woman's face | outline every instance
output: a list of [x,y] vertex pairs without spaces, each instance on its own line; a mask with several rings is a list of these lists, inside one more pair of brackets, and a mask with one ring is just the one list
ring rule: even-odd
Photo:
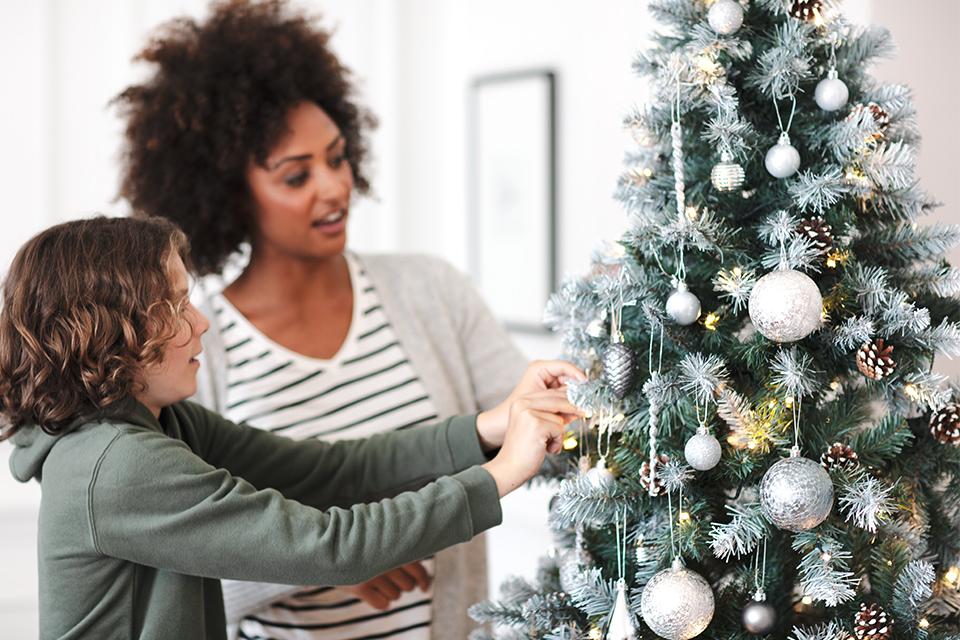
[[209,327],[209,322],[189,301],[189,280],[183,261],[174,250],[168,259],[168,267],[174,292],[181,302],[183,310],[179,320],[178,333],[165,345],[162,360],[144,368],[142,374],[144,389],[136,398],[156,414],[164,407],[188,398],[196,393],[197,387],[198,356],[201,351],[201,336]]
[[343,251],[346,239],[346,222],[354,182],[352,168],[346,157],[345,148],[346,142],[338,127],[325,112],[314,103],[304,102],[290,110],[287,119],[288,134],[270,151],[263,166],[252,161],[247,171],[247,179],[255,205],[257,229],[253,242],[254,253],[280,254],[300,258],[323,258],[338,255]]

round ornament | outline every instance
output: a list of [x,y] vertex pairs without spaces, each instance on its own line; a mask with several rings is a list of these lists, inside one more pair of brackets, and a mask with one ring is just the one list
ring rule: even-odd
[[960,406],[954,403],[950,403],[931,415],[930,424],[930,430],[931,434],[938,442],[955,446],[960,446]]
[[684,453],[687,463],[693,468],[699,471],[705,471],[714,468],[718,463],[721,457],[721,447],[719,441],[712,435],[706,427],[700,426],[695,435],[688,440],[685,446]]
[[714,596],[710,586],[704,578],[695,572],[682,566],[679,560],[675,560],[673,566],[654,575],[644,588],[641,597],[641,615],[646,624],[658,635],[668,640],[687,640],[695,637],[704,631],[712,619],[714,611]]
[[764,275],[756,284],[751,292],[748,305],[751,321],[759,332],[770,340],[782,343],[800,340],[820,327],[822,314],[822,297],[816,284],[810,277],[796,270],[781,268]]
[[711,182],[718,191],[725,192],[733,191],[739,188],[744,184],[745,176],[745,172],[741,165],[735,162],[732,154],[726,150],[721,153],[720,163],[714,166],[711,172]]
[[605,461],[602,457],[594,467],[588,470],[585,475],[592,486],[597,489],[604,489],[610,487],[615,481],[613,474],[607,467]]
[[699,299],[692,293],[689,290],[684,282],[679,282],[676,289],[668,298],[666,304],[666,309],[667,313],[672,320],[678,324],[685,326],[692,324],[699,318],[701,311],[701,307]]
[[767,151],[765,158],[765,166],[768,172],[776,178],[780,179],[789,177],[796,173],[800,166],[800,158],[799,153],[796,148],[792,146],[789,136],[785,131],[781,133],[777,143]]
[[634,382],[635,358],[633,351],[621,341],[614,341],[609,344],[602,357],[603,376],[614,395],[618,399],[623,399]]
[[739,3],[733,0],[717,0],[710,8],[708,12],[708,22],[711,28],[717,33],[721,35],[731,35],[737,31],[743,24],[744,14],[743,9]]
[[591,564],[585,552],[574,549],[568,549],[561,554],[559,561],[559,581],[561,589],[565,592],[569,593],[582,583],[583,576],[584,572],[591,568]]
[[745,629],[750,633],[754,635],[764,635],[768,634],[775,628],[777,620],[776,609],[771,605],[766,602],[766,596],[762,591],[758,591],[755,595],[753,600],[745,606],[742,612],[742,623]]
[[828,473],[817,462],[800,456],[795,448],[790,457],[777,461],[763,476],[760,488],[760,500],[762,512],[778,528],[794,532],[806,531],[817,526],[827,518],[833,506],[834,492],[832,482]]
[[849,91],[845,83],[839,79],[836,69],[830,69],[826,78],[820,81],[815,88],[815,100],[818,106],[823,110],[829,112],[838,110],[846,105],[849,97]]

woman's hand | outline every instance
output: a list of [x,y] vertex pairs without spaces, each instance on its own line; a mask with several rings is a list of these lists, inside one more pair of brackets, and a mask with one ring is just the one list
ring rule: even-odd
[[527,368],[516,387],[504,401],[491,410],[480,413],[477,418],[477,431],[484,450],[489,451],[499,448],[503,444],[510,417],[511,407],[515,401],[524,396],[542,391],[565,388],[567,380],[585,381],[586,377],[577,367],[565,361],[554,360],[550,361],[533,361]]
[[377,610],[386,610],[392,602],[398,599],[403,592],[409,592],[418,587],[423,591],[429,589],[432,579],[421,562],[413,562],[387,572],[361,584],[343,587],[343,589],[353,594]]
[[518,399],[511,405],[509,415],[509,427],[500,450],[495,458],[482,466],[494,477],[500,498],[509,493],[531,478],[539,469],[547,453],[558,453],[561,449],[566,426],[572,421],[582,416],[581,411],[567,400],[565,388],[556,388],[529,394]]

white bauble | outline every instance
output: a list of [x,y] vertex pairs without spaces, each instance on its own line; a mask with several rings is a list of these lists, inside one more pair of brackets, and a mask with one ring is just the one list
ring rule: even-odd
[[827,77],[819,82],[815,90],[815,101],[820,108],[825,111],[835,111],[840,109],[847,104],[849,96],[849,91],[845,83],[839,79],[835,69],[831,69],[828,73]]
[[692,293],[688,289],[685,283],[679,282],[676,289],[668,298],[666,304],[666,310],[669,317],[678,324],[686,326],[696,322],[700,315],[701,307],[699,299]]
[[695,572],[685,568],[677,560],[672,567],[654,575],[644,588],[641,597],[641,614],[646,624],[658,635],[668,640],[688,640],[697,636],[705,630],[713,617],[714,609],[714,597],[710,586],[705,579]]
[[750,633],[754,635],[767,635],[775,628],[777,620],[776,609],[766,602],[762,600],[754,599],[743,608],[742,615],[742,623],[745,629]]
[[601,458],[598,462],[596,466],[588,470],[585,475],[591,485],[598,489],[604,489],[612,485],[615,481],[613,474],[606,466],[605,460]]
[[756,284],[751,292],[748,305],[749,315],[753,324],[760,333],[769,339],[781,343],[797,341],[805,337],[820,327],[822,320],[822,297],[816,283],[808,276],[796,270],[781,268],[764,275]]
[[829,515],[833,505],[834,493],[832,482],[828,473],[819,463],[799,456],[796,448],[791,456],[777,462],[767,470],[761,482],[760,491],[761,511],[778,528],[794,532],[807,531],[821,524]]
[[721,35],[730,35],[736,32],[742,25],[744,17],[743,9],[739,3],[733,0],[717,0],[710,8],[708,12],[708,23],[715,32]]
[[765,157],[765,166],[768,172],[773,176],[779,179],[790,177],[797,172],[800,166],[800,158],[799,153],[796,148],[792,146],[789,136],[786,132],[782,132],[778,141],[775,145],[768,150]]
[[721,447],[719,441],[704,427],[700,427],[695,435],[687,441],[684,451],[685,459],[690,466],[699,471],[705,471],[714,468],[718,463],[721,457]]

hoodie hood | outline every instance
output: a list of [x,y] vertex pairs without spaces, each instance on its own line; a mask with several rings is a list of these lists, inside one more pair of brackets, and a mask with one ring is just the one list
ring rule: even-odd
[[47,434],[38,426],[33,424],[25,425],[18,429],[10,440],[14,447],[9,459],[9,467],[14,478],[21,482],[27,482],[32,479],[40,480],[43,466],[50,452],[59,441],[85,425],[111,419],[158,430],[162,430],[157,420],[144,405],[132,399],[119,402],[96,416],[79,419],[69,425],[56,435]]

